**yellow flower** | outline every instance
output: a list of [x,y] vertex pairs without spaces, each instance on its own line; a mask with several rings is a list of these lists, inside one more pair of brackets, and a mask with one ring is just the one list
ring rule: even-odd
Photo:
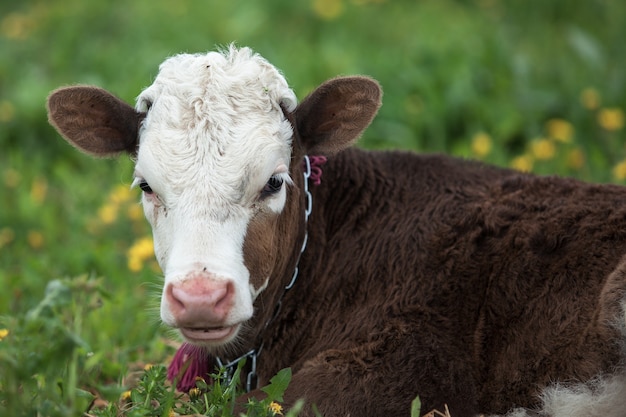
[[111,203],[122,204],[127,202],[133,198],[134,194],[132,190],[128,186],[124,185],[118,185],[110,192],[109,196],[109,200]]
[[490,153],[492,148],[492,141],[491,137],[487,134],[483,132],[480,132],[475,134],[472,138],[471,148],[474,155],[480,157],[484,157]]
[[620,180],[625,180],[626,178],[626,160],[624,160],[620,162],[613,168],[612,172],[615,179]]
[[541,160],[548,160],[553,158],[556,152],[555,145],[550,141],[546,139],[542,138],[541,139],[537,139],[531,142],[531,150],[532,154],[536,159]]
[[199,388],[195,387],[193,388],[191,388],[188,393],[190,398],[194,399],[200,397],[200,396],[202,393],[202,392]]
[[11,229],[7,227],[6,227],[0,230],[0,248],[1,248],[7,245],[13,241],[15,236],[15,232]]
[[317,15],[323,19],[328,20],[332,20],[338,17],[342,14],[344,7],[343,0],[313,0],[313,4],[312,6],[313,10]]
[[147,371],[151,369],[154,365],[149,363],[145,365],[144,366],[144,371]]
[[19,184],[21,177],[20,173],[16,170],[11,168],[8,168],[8,169],[4,171],[4,181],[5,185],[9,188],[16,188]]
[[139,272],[143,267],[143,262],[138,258],[131,258],[129,257],[127,264],[129,270],[133,272]]
[[546,128],[549,138],[565,143],[570,143],[572,139],[574,131],[572,124],[565,120],[561,119],[551,119],[546,123]]
[[42,204],[45,199],[47,192],[48,187],[46,179],[41,178],[36,178],[33,182],[31,188],[30,195],[32,200],[38,204]]
[[584,166],[585,162],[585,156],[582,150],[578,148],[570,150],[567,156],[567,163],[568,167],[576,170],[580,169]]
[[44,238],[42,233],[38,231],[30,230],[27,235],[27,240],[32,249],[38,249],[42,247],[44,243]]
[[131,396],[131,392],[130,390],[126,390],[128,391],[124,391],[120,396],[120,398],[122,401],[126,401],[130,400]]
[[111,224],[117,219],[118,205],[108,203],[98,209],[98,216],[100,220],[103,224]]
[[140,271],[143,267],[143,263],[154,256],[154,249],[153,242],[151,237],[145,237],[138,240],[129,248],[127,252],[128,262],[128,267],[131,271],[136,272]]
[[586,88],[581,92],[580,99],[583,106],[589,110],[594,110],[598,108],[600,104],[600,96],[597,90],[593,88]]
[[268,406],[268,410],[272,412],[274,416],[277,415],[283,415],[282,410],[283,409],[281,405],[279,403],[275,402],[271,402]]
[[143,217],[143,209],[141,205],[137,204],[133,204],[128,207],[127,211],[127,215],[130,220],[137,221],[142,219]]
[[10,13],[4,17],[0,23],[0,33],[7,38],[16,40],[28,38],[27,37],[34,27],[34,22],[32,18],[26,15],[19,13]]
[[5,100],[6,101],[0,101],[0,123],[5,123],[9,122],[14,119],[15,113],[15,109],[14,105],[10,102]]
[[533,158],[529,155],[524,155],[516,157],[512,160],[510,166],[515,169],[521,171],[526,172],[530,172],[533,167]]
[[624,116],[623,111],[619,108],[604,108],[599,111],[597,116],[599,125],[604,129],[608,131],[616,131],[622,129],[624,126]]
[[0,329],[0,341],[1,341],[8,336],[10,330],[2,328],[4,329]]

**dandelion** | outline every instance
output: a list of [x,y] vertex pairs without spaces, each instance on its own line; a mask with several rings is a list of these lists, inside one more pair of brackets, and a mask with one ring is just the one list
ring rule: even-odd
[[344,7],[342,0],[313,0],[313,12],[321,18],[325,20],[331,20],[335,19],[341,15],[343,11]]
[[473,154],[481,158],[487,156],[491,152],[492,146],[492,141],[491,136],[483,132],[479,132],[472,137],[471,147]]
[[38,231],[30,230],[27,235],[27,240],[32,249],[39,249],[43,246],[44,242],[44,238],[42,233]]
[[13,104],[11,102],[4,100],[5,101],[0,101],[0,123],[7,123],[13,120],[15,116],[15,108]]
[[124,185],[118,185],[110,192],[109,197],[109,202],[120,205],[125,203],[133,199],[134,195],[133,191],[128,186]]
[[283,409],[281,405],[279,403],[275,402],[271,402],[268,406],[268,409],[274,416],[279,415],[283,416],[282,409]]
[[126,213],[128,218],[133,221],[138,221],[142,219],[143,217],[143,207],[137,204],[134,204],[129,206]]
[[602,108],[598,113],[597,117],[599,125],[604,129],[608,131],[616,131],[622,129],[624,126],[624,116],[623,111],[619,108]]
[[621,181],[626,179],[626,160],[622,160],[624,161],[619,162],[613,169],[612,171],[613,175],[614,178]]
[[202,392],[199,388],[195,387],[193,388],[191,388],[188,393],[190,398],[193,399],[199,398],[201,396]]
[[572,139],[574,131],[572,124],[565,120],[561,119],[550,119],[546,124],[546,128],[548,137],[557,141],[565,143],[570,143]]
[[536,159],[541,160],[548,160],[553,158],[556,152],[554,143],[547,139],[541,138],[542,139],[537,139],[531,142],[531,150],[532,154]]
[[135,242],[127,251],[128,263],[128,269],[134,272],[139,272],[143,267],[144,262],[154,256],[154,247],[153,242],[151,237],[144,237]]
[[3,172],[3,177],[5,185],[9,188],[16,188],[19,184],[21,177],[20,173],[16,170],[11,168],[9,168]]
[[581,103],[586,109],[590,110],[594,110],[598,108],[600,104],[600,96],[597,90],[593,88],[586,88],[581,92],[580,99]]
[[0,230],[0,248],[1,248],[8,245],[9,244],[13,241],[15,237],[15,232],[10,228],[6,227]]
[[143,369],[145,370],[143,371],[149,371],[154,365],[149,363],[147,364],[145,364]]
[[582,150],[578,148],[570,150],[567,156],[567,166],[575,170],[579,170],[584,166],[585,162],[585,156]]
[[524,172],[528,172],[532,171],[533,165],[533,158],[529,155],[524,155],[516,157],[512,160],[510,166],[514,169]]
[[11,13],[5,16],[0,23],[0,33],[7,38],[17,40],[26,39],[34,27],[34,22],[32,18],[26,15],[19,13]]
[[3,328],[1,329],[0,330],[0,341],[1,341],[9,335],[9,330],[4,328]]
[[115,222],[117,218],[118,210],[118,205],[108,203],[98,209],[98,217],[103,224],[111,224]]
[[120,394],[120,399],[123,401],[129,401],[131,398],[131,391],[129,390],[122,392],[121,396]]
[[47,194],[48,186],[47,181],[42,178],[36,178],[33,182],[31,186],[30,194],[31,198],[35,203],[40,204],[44,201]]

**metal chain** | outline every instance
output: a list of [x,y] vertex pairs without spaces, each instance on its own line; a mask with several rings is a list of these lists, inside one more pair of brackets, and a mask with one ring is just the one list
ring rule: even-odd
[[292,288],[296,281],[299,273],[299,261],[306,248],[308,240],[308,220],[312,210],[312,196],[309,189],[309,179],[311,175],[311,163],[309,158],[306,154],[304,157],[305,167],[303,174],[304,178],[304,192],[306,200],[304,224],[305,228],[304,237],[300,252],[297,260],[295,269],[290,283],[285,288],[286,291]]
[[[305,229],[303,242],[301,248],[291,280],[285,288],[275,308],[273,315],[265,324],[263,331],[274,321],[281,309],[283,298],[287,291],[293,287],[299,275],[299,265],[300,259],[306,248],[308,240],[308,220],[311,213],[313,200],[312,195],[309,189],[309,180],[311,176],[311,162],[308,156],[304,155],[304,170],[303,174],[304,180],[304,184],[303,189],[306,200],[304,222]],[[225,383],[229,384],[233,377],[237,366],[242,361],[248,358],[252,358],[251,369],[247,374],[246,383],[246,392],[250,392],[252,389],[256,388],[258,380],[256,370],[258,357],[261,353],[263,348],[263,342],[259,347],[251,350],[238,358],[224,365],[220,357],[215,357],[219,367],[227,369],[224,377]]]

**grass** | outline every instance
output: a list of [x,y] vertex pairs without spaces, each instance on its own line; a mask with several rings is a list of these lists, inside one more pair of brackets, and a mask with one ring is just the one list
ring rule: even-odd
[[156,365],[146,378],[160,385],[160,364],[166,364],[177,347],[171,334],[157,323],[160,272],[153,259],[149,228],[137,208],[138,193],[128,188],[133,166],[129,159],[92,161],[64,143],[47,123],[44,104],[48,92],[60,85],[82,83],[101,85],[130,102],[151,81],[164,57],[183,51],[204,51],[233,41],[253,47],[282,69],[300,98],[325,79],[341,74],[369,74],[380,81],[385,92],[382,110],[359,144],[372,149],[399,148],[425,152],[444,152],[544,174],[569,175],[591,181],[625,183],[626,159],[624,124],[626,68],[626,6],[617,1],[457,0],[386,1],[382,0],[329,0],[244,2],[208,0],[150,1],[8,0],[0,4],[0,287],[0,415],[80,415],[97,395],[98,404],[118,404],[120,396],[136,384],[125,377],[148,363]]

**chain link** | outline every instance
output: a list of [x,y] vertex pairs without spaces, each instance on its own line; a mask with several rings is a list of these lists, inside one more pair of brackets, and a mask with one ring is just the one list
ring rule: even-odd
[[309,179],[311,175],[311,163],[309,158],[306,154],[304,157],[305,167],[303,174],[304,178],[304,185],[303,185],[305,197],[305,210],[304,223],[305,229],[303,241],[292,278],[289,284],[285,287],[285,291],[290,290],[296,282],[299,272],[299,264],[300,258],[306,249],[308,241],[308,220],[312,210],[312,196],[309,189]]

